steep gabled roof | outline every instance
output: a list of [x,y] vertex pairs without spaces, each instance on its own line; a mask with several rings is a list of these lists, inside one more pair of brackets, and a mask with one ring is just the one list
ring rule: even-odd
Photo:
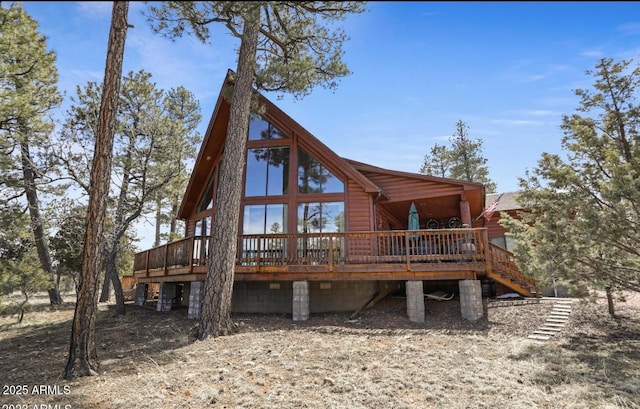
[[[225,87],[233,86],[232,78],[236,75],[230,69],[222,86],[206,132],[178,213],[178,218],[187,219],[197,204],[208,178],[214,158],[221,152],[225,141],[230,108],[230,104],[224,97]],[[259,100],[266,108],[264,116],[267,119],[277,118],[277,122],[284,125],[298,135],[300,144],[325,165],[329,164],[337,168],[341,173],[361,186],[367,193],[384,195],[382,189],[358,171],[270,101],[261,94],[258,94]]]

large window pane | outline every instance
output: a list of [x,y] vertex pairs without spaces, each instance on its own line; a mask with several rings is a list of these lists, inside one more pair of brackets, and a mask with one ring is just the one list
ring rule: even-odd
[[322,203],[323,232],[344,232],[344,202],[331,202],[329,203]]
[[245,191],[245,196],[263,196],[284,195],[288,193],[289,147],[277,147],[275,148],[260,148],[248,149],[247,154],[247,169]]
[[254,141],[255,140],[262,140],[279,139],[284,138],[284,135],[272,124],[265,120],[252,115],[249,125],[248,140]]
[[264,196],[266,192],[266,181],[267,179],[266,164],[264,157],[266,149],[249,149],[247,155],[246,171],[245,194],[247,196]]
[[268,151],[268,157],[267,162],[268,166],[267,171],[267,195],[283,195],[288,193],[288,180],[289,158],[289,147],[281,147],[279,148],[270,148]]
[[287,233],[287,204],[270,204],[264,205],[246,205],[244,208],[243,234]]
[[212,173],[212,174],[208,182],[197,208],[197,212],[199,212],[212,208],[213,204],[213,185],[217,171],[216,168]]
[[200,219],[196,221],[194,235],[197,236],[207,236],[211,235],[211,216],[207,216],[207,217]]
[[286,236],[274,235],[287,232],[287,204],[267,204],[265,205],[245,205],[244,210],[243,234],[247,235],[256,234],[264,235],[260,237],[244,237],[241,244],[240,257],[244,260],[243,263],[256,263],[259,258],[261,263],[282,264],[286,257]]
[[298,193],[339,193],[344,192],[344,184],[318,161],[303,149],[299,147],[298,152]]
[[321,218],[321,212],[320,203],[302,203],[298,205],[298,233],[313,233],[320,232],[322,223]]
[[264,234],[265,205],[246,205],[244,209],[243,234]]
[[266,205],[265,233],[287,233],[287,205],[283,204],[272,204],[270,205]]
[[334,232],[344,232],[344,202],[333,202],[317,203],[300,203],[298,206],[298,221],[297,228],[298,233],[311,233]]
[[211,227],[212,217],[208,216],[201,219],[197,220],[195,225],[194,236],[204,237],[194,240],[193,249],[193,257],[195,265],[206,265],[206,263],[208,256],[209,237],[211,234]]

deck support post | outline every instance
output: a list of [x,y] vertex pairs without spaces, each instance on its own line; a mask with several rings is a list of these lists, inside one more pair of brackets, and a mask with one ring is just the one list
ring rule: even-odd
[[293,281],[293,298],[292,311],[293,321],[304,321],[308,320],[309,316],[309,285],[308,281]]
[[147,298],[148,292],[148,284],[146,283],[137,283],[136,285],[134,305],[139,306],[144,306]]
[[190,283],[188,311],[188,319],[199,319],[201,311],[204,282],[202,281],[192,281]]
[[475,322],[484,316],[484,308],[482,300],[482,292],[480,280],[460,280],[459,285],[460,299],[461,313],[464,318],[470,321]]
[[469,202],[463,199],[462,199],[459,204],[460,213],[461,217],[461,222],[464,226],[464,223],[470,227],[472,223],[472,221]]
[[175,283],[162,282],[160,283],[159,292],[157,306],[157,311],[171,311],[172,307],[172,303],[175,291]]
[[425,306],[423,288],[423,281],[406,281],[406,293],[407,311],[410,321],[418,323],[425,323]]

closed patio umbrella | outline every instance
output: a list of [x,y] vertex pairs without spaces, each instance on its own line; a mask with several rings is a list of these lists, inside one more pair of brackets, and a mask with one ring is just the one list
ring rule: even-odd
[[[415,204],[412,202],[409,213],[408,224],[408,230],[420,230],[420,225],[419,216]],[[409,236],[410,241],[411,251],[414,254],[420,254],[419,252],[422,246],[421,247],[422,238],[418,235]]]
[[409,213],[408,224],[408,230],[419,230],[420,228],[419,216],[415,204],[412,202]]

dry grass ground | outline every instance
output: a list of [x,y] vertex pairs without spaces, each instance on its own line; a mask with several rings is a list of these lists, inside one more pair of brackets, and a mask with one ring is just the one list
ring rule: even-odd
[[[97,339],[102,367],[100,376],[67,381],[59,377],[65,364],[73,307],[70,303],[56,312],[42,306],[27,314],[22,324],[16,324],[16,316],[0,316],[0,384],[8,394],[0,396],[0,409],[21,407],[36,408],[148,408],[539,408],[640,408],[640,294],[618,305],[619,319],[609,319],[605,303],[574,302],[569,324],[559,335],[545,342],[526,339],[545,319],[551,308],[551,303],[489,308],[487,316],[474,324],[462,320],[457,300],[442,302],[427,300],[427,321],[423,326],[408,322],[403,298],[388,298],[355,320],[349,320],[349,313],[313,315],[308,322],[292,322],[289,316],[237,315],[240,331],[232,336],[194,342],[191,336],[195,322],[186,319],[185,309],[164,313],[128,305],[126,315],[115,319],[107,306],[102,305],[98,320]],[[57,394],[41,395],[33,393],[33,387],[43,385]],[[12,394],[10,386],[27,385],[27,395]]]

